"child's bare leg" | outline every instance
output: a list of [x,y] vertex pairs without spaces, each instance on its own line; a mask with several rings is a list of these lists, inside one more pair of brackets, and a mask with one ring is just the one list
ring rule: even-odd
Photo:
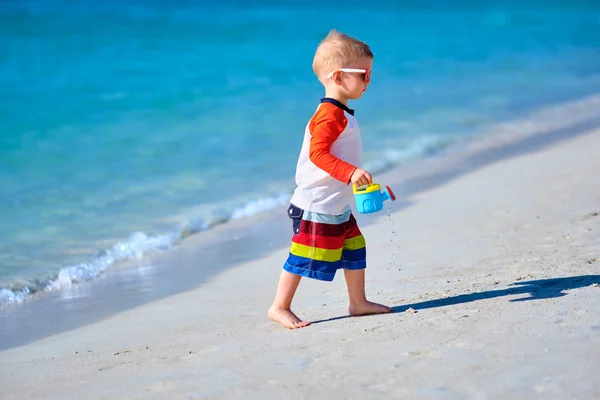
[[372,314],[387,313],[391,311],[390,307],[380,304],[371,302],[366,299],[365,288],[365,269],[357,270],[350,270],[344,269],[344,272],[347,286],[350,303],[349,310],[350,315],[354,316]]
[[268,315],[271,320],[281,323],[285,328],[294,329],[304,327],[310,324],[311,322],[303,321],[296,316],[291,310],[291,304],[294,295],[301,280],[301,276],[295,275],[283,270],[282,270],[279,281],[277,291],[274,302],[268,311]]

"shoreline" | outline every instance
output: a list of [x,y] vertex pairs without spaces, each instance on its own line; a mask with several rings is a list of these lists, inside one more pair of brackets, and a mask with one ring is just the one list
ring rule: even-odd
[[[101,250],[79,263],[61,267],[54,271],[47,271],[38,275],[7,278],[0,288],[0,311],[43,296],[44,292],[60,290],[95,280],[100,276],[118,269],[137,264],[136,258],[140,255],[147,258],[178,246],[189,237],[225,224],[235,224],[237,220],[274,213],[286,205],[285,198],[291,196],[292,186],[282,192],[252,200],[232,208],[229,213],[222,211],[210,213],[202,219],[189,215],[185,219],[181,215],[168,217],[160,222],[171,221],[171,229],[148,232],[131,231],[127,239],[122,238],[113,243],[105,240],[97,247]],[[600,94],[594,93],[557,103],[542,104],[524,113],[517,113],[522,118],[508,121],[496,121],[477,129],[461,139],[429,149],[423,148],[419,158],[393,162],[388,160],[381,163],[375,162],[367,168],[377,176],[401,169],[407,169],[417,176],[407,185],[409,192],[419,190],[412,186],[421,184],[421,169],[429,164],[431,159],[447,162],[452,159],[471,157],[470,151],[482,151],[486,147],[492,148],[505,147],[504,154],[482,154],[484,159],[478,162],[484,164],[500,157],[507,156],[527,149],[520,143],[531,137],[534,148],[540,145],[536,136],[549,142],[566,135],[560,132],[556,135],[540,135],[540,131],[549,129],[555,130],[567,121],[567,128],[572,131],[589,129],[600,123],[600,114],[593,112],[595,106],[600,106]],[[581,122],[582,117],[595,122],[591,126],[588,120],[587,127],[573,127],[573,124]],[[388,175],[392,177],[399,175],[394,172]],[[393,183],[399,183],[397,177]],[[500,132],[500,138],[495,137]],[[13,284],[6,286],[12,280]]]
[[[129,309],[179,293],[195,289],[226,269],[263,257],[271,251],[286,247],[289,243],[287,218],[282,217],[285,206],[264,213],[237,220],[233,220],[187,237],[176,246],[164,252],[152,254],[142,260],[122,263],[125,267],[108,270],[96,279],[53,292],[42,293],[25,303],[7,307],[0,312],[0,350],[5,349],[88,324]],[[444,184],[492,163],[535,151],[566,139],[570,139],[600,125],[600,112],[594,112],[600,102],[600,94],[538,110],[530,118],[491,126],[488,130],[503,132],[497,137],[488,134],[466,143],[460,143],[441,154],[387,170],[377,176],[377,181],[391,186],[400,199],[394,205],[394,212],[400,212],[411,204],[410,197]],[[173,261],[197,248],[205,248],[200,268],[190,267],[191,259],[185,268],[175,267]],[[373,223],[381,216],[356,215],[359,222],[363,227]],[[40,322],[45,328],[40,330]]]
[[[594,399],[600,396],[596,375],[600,364],[600,236],[600,189],[598,185],[600,130],[594,129],[534,151],[499,160],[410,196],[410,204],[387,217],[380,214],[362,229],[368,245],[367,292],[371,300],[391,305],[395,313],[359,318],[348,317],[344,282],[340,275],[331,283],[302,280],[293,310],[314,324],[291,332],[268,320],[265,313],[272,299],[286,248],[273,249],[257,260],[245,262],[214,275],[203,286],[115,314],[103,320],[29,344],[0,352],[0,397],[8,399],[27,398],[93,399],[100,398],[265,398],[270,396],[298,398],[492,398]],[[190,239],[177,256],[178,263],[192,263],[202,252],[199,240]]]

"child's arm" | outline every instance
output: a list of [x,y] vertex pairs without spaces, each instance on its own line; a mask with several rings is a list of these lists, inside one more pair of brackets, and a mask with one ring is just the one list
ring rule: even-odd
[[344,111],[338,108],[325,107],[321,107],[311,120],[309,127],[311,134],[309,157],[312,162],[318,167],[326,172],[334,178],[342,182],[347,184],[351,182],[360,186],[372,182],[370,174],[363,170],[332,155],[330,151],[333,144],[345,129],[347,122]]

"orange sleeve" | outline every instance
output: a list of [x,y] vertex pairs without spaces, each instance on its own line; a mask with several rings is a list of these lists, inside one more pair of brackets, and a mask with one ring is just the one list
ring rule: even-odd
[[323,170],[336,179],[347,184],[357,167],[350,164],[332,155],[330,151],[333,144],[345,129],[347,124],[347,119],[343,110],[335,105],[323,102],[309,123],[309,130],[311,134],[309,155],[309,159],[319,168]]

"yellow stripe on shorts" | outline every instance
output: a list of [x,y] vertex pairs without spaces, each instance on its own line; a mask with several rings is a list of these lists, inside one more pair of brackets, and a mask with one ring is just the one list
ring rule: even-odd
[[303,257],[311,259],[320,261],[335,262],[340,260],[342,252],[342,248],[334,250],[325,249],[303,245],[298,243],[292,242],[290,253],[296,256]]
[[345,239],[343,249],[346,250],[357,250],[366,247],[366,243],[364,237],[361,235],[348,239]]

